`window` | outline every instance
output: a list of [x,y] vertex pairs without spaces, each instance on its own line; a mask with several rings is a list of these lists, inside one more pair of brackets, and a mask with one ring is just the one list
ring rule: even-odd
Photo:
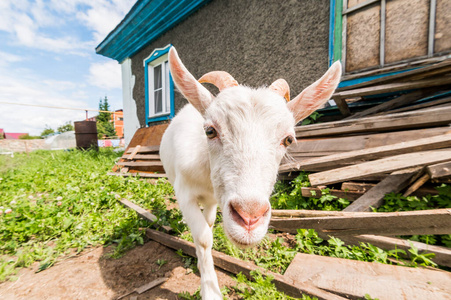
[[332,0],[331,11],[331,43],[330,52],[331,60],[341,60],[344,67],[345,74],[358,73],[382,70],[387,71],[409,67],[414,64],[425,63],[444,58],[451,52],[451,31],[447,29],[451,21],[451,15],[449,11],[451,4],[451,0]]
[[145,97],[146,105],[146,122],[148,123],[170,119],[174,116],[173,89],[173,83],[170,75],[168,63],[168,52],[171,46],[170,44],[164,48],[155,49],[151,54],[151,55],[144,60],[145,76],[145,85],[146,93]]

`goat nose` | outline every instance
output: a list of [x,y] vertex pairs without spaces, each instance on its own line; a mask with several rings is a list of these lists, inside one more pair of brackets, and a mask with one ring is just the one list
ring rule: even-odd
[[270,208],[269,203],[246,203],[246,207],[237,201],[231,201],[230,205],[231,215],[235,222],[249,231],[251,231],[256,228],[263,219],[262,218],[268,211]]

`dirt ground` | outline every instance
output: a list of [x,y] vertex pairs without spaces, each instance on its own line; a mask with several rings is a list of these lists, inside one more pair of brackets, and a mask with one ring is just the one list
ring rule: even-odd
[[[158,278],[166,276],[170,278],[163,284],[139,295],[135,293],[121,299],[179,299],[178,293],[186,291],[191,294],[197,290],[200,285],[200,276],[185,268],[181,257],[172,250],[153,241],[149,241],[142,246],[138,246],[128,252],[120,259],[105,258],[104,256],[110,249],[101,247],[86,250],[79,256],[62,261],[50,268],[40,273],[35,273],[33,269],[24,269],[19,272],[17,281],[12,282],[8,281],[0,284],[0,299],[44,299],[48,300],[55,299],[115,299]],[[217,270],[220,287],[236,285],[234,280],[224,272]],[[158,259],[168,261],[160,268],[156,262]]]

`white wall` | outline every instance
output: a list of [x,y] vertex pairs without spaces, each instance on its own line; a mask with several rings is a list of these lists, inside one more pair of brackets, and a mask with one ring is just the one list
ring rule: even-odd
[[121,63],[122,73],[122,81],[123,103],[124,130],[124,134],[125,146],[127,147],[136,131],[140,126],[137,114],[136,102],[133,98],[133,90],[135,83],[135,77],[132,73],[131,64],[131,59],[127,58]]

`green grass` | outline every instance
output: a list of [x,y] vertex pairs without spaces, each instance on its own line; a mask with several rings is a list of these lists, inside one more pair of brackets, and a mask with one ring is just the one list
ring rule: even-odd
[[[126,198],[143,207],[151,210],[159,219],[158,224],[172,226],[176,235],[188,240],[193,240],[179,210],[167,208],[166,203],[174,201],[172,188],[166,180],[160,179],[155,185],[136,178],[125,178],[106,175],[121,154],[107,149],[98,151],[39,151],[28,154],[18,154],[14,158],[0,155],[0,280],[13,279],[18,269],[38,263],[37,272],[51,266],[57,261],[81,251],[87,247],[103,245],[115,245],[111,257],[119,257],[135,246],[144,242],[144,228],[152,225],[140,219],[136,213],[119,204],[118,199]],[[326,240],[320,238],[314,230],[300,229],[289,243],[274,235],[266,238],[256,247],[249,249],[239,249],[228,240],[221,225],[221,214],[218,215],[214,232],[214,249],[234,257],[254,262],[265,269],[283,274],[297,252],[390,264],[398,259],[403,250],[386,251],[369,244],[362,243],[358,246],[347,246],[339,239],[332,237]],[[271,201],[273,209],[343,210],[350,202],[330,195],[327,189],[323,190],[320,198],[306,198],[301,196],[301,187],[309,185],[307,174],[303,173],[289,184],[277,182]],[[451,206],[451,187],[444,185],[438,188],[440,195],[420,198],[389,194],[378,211],[390,211],[428,209]],[[234,293],[245,299],[278,299],[293,299],[276,290],[270,277],[265,277],[258,273],[253,273],[253,280],[249,281],[241,275],[237,275],[237,285],[228,290],[224,290],[223,294]],[[409,251],[413,258],[404,264],[411,266],[423,265],[436,266],[431,260],[431,254],[421,254],[413,247]],[[450,235],[435,236],[415,236],[411,239],[450,247],[451,241]],[[186,268],[198,273],[196,259],[185,255],[179,251]],[[199,299],[199,291],[191,295],[185,292],[179,296],[187,299]],[[161,267],[167,262],[160,260],[155,263]]]
[[0,226],[0,281],[7,279],[22,267],[30,267],[35,261],[40,263],[38,270],[43,270],[54,264],[59,258],[82,251],[85,247],[112,244],[116,246],[112,256],[117,257],[137,244],[142,244],[144,235],[143,227],[150,226],[147,222],[137,217],[136,213],[120,205],[116,199],[122,198],[137,199],[151,203],[154,207],[159,209],[164,206],[164,196],[172,192],[170,185],[162,179],[157,186],[135,178],[125,178],[106,175],[120,155],[110,150],[101,149],[100,152],[92,151],[39,151],[28,154],[18,154],[13,158],[0,156]]

